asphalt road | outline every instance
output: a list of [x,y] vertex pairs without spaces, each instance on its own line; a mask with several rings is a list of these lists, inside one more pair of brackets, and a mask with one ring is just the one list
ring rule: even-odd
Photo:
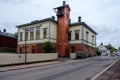
[[0,80],[88,80],[98,73],[111,64],[115,61],[116,61],[117,58],[109,57],[91,57],[93,58],[88,58],[80,60],[81,59],[77,60],[68,60],[59,64],[50,65],[46,66],[42,66],[30,68],[17,70],[10,71],[4,72],[0,72]]

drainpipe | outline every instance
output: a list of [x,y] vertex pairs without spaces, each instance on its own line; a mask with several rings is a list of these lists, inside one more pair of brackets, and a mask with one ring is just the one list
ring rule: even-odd
[[26,45],[26,26],[25,29],[24,33],[25,31],[24,35],[25,45],[24,49],[25,47],[25,64],[27,64],[27,56]]
[[95,54],[96,52],[95,53],[96,48],[96,34],[95,36],[95,40],[94,49]]
[[50,25],[50,20],[49,18],[49,23],[48,28],[49,26],[48,30],[49,28],[48,37],[50,43],[50,29],[51,23]]
[[84,27],[82,25],[82,42],[83,52],[84,54]]
[[20,38],[19,33],[19,29],[18,27],[17,39],[17,50],[16,48],[17,51],[16,52],[18,53],[18,43]]

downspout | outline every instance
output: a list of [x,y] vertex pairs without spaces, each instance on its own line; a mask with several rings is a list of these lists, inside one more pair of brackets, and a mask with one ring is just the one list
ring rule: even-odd
[[84,29],[82,25],[82,42],[83,52],[84,54]]
[[96,34],[95,37],[95,42],[94,47],[95,55],[96,53],[95,49],[96,51]]
[[20,38],[19,33],[19,29],[18,27],[17,39],[17,47],[16,51],[18,55],[18,49],[19,51],[18,47],[18,43]]
[[48,37],[50,43],[50,28],[51,24],[50,23],[50,18],[49,21],[49,26],[48,24],[49,28]]

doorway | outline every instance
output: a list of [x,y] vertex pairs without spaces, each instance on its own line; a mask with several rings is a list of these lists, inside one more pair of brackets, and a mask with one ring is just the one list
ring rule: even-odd
[[35,53],[35,46],[32,46],[32,53]]
[[67,48],[66,51],[66,57],[69,57],[69,53]]
[[71,50],[72,48],[71,53],[75,53],[75,46],[71,46]]
[[22,53],[22,47],[20,47],[20,53]]

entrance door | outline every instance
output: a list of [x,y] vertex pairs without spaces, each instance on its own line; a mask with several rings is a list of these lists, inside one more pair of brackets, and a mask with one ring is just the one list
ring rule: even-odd
[[35,46],[32,46],[32,53],[35,53]]
[[72,51],[70,52],[75,53],[75,46],[71,46]]
[[69,53],[67,48],[66,51],[66,57],[69,57]]
[[22,53],[22,47],[20,47],[20,53]]

